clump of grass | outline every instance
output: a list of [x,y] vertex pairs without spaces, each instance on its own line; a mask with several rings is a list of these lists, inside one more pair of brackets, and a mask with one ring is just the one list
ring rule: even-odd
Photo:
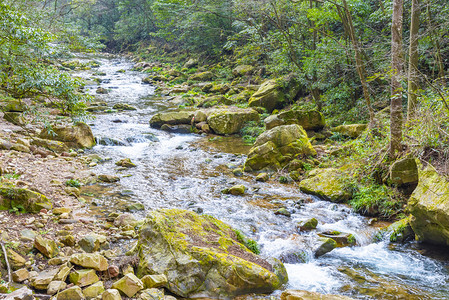
[[81,185],[81,184],[78,180],[74,179],[70,179],[66,181],[65,184],[67,186],[79,188]]
[[240,132],[244,141],[248,144],[252,144],[256,141],[257,137],[265,131],[265,125],[263,121],[259,122],[254,121],[250,121],[242,128]]
[[256,241],[247,238],[242,232],[238,230],[234,230],[235,233],[238,241],[241,243],[252,252],[256,254],[260,254],[260,248]]

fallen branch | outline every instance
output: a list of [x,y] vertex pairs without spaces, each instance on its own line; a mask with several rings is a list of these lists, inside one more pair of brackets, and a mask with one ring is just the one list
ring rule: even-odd
[[11,271],[11,270],[8,259],[7,254],[3,241],[0,241],[0,244],[5,257],[5,260],[8,272],[8,284],[12,282]]

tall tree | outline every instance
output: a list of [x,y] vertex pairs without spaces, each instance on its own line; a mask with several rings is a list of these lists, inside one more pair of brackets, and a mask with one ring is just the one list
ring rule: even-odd
[[403,0],[393,0],[392,24],[391,29],[392,34],[391,43],[391,69],[392,73],[391,78],[391,96],[390,129],[390,153],[391,157],[395,157],[398,153],[402,152],[402,93],[401,80],[403,67],[402,50],[402,34],[403,12]]
[[408,101],[407,116],[407,120],[410,120],[414,115],[416,110],[417,104],[418,78],[418,61],[419,57],[418,48],[419,35],[418,35],[420,19],[420,5],[419,0],[412,0],[411,16],[410,35],[409,55],[408,76]]

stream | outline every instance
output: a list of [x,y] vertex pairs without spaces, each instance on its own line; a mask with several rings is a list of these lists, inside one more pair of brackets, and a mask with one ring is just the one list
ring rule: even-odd
[[[143,204],[146,210],[161,208],[177,208],[188,209],[214,216],[241,231],[260,245],[262,256],[271,256],[284,260],[289,276],[288,289],[297,289],[345,295],[359,299],[449,299],[449,271],[446,257],[442,254],[415,243],[404,245],[391,245],[386,241],[372,242],[381,225],[368,225],[370,220],[353,212],[347,206],[324,201],[301,193],[295,184],[265,183],[256,183],[253,175],[234,176],[231,169],[244,163],[249,147],[238,137],[219,137],[190,134],[174,134],[150,128],[149,121],[153,114],[176,107],[166,97],[156,96],[155,87],[141,82],[144,74],[132,71],[133,63],[123,58],[110,58],[95,56],[95,60],[101,63],[100,68],[78,72],[74,75],[88,79],[101,78],[101,87],[110,89],[107,95],[96,95],[97,84],[93,82],[85,87],[99,100],[107,102],[108,108],[118,103],[125,103],[138,108],[134,111],[97,113],[95,119],[89,122],[96,137],[108,141],[120,141],[119,145],[98,145],[87,153],[112,158],[91,168],[93,173],[118,175],[121,179],[119,184],[107,184],[96,186],[101,192],[92,197],[92,211],[100,215],[105,213],[104,207],[124,209],[131,204]],[[315,233],[298,233],[295,227],[296,222],[315,217],[319,223],[317,231],[334,230],[353,234],[357,241],[357,246],[338,248],[318,258],[314,258],[308,245],[315,241]],[[243,196],[223,195],[221,191],[236,184],[243,184],[248,187],[248,193]],[[138,167],[123,170],[118,168],[114,163],[123,158],[130,158]],[[273,213],[280,207],[287,207],[292,213],[290,218]],[[142,219],[146,212],[136,211],[135,215]],[[86,61],[93,58],[78,57],[77,60]],[[281,291],[276,291],[273,296],[279,295]],[[301,253],[301,258],[294,254]]]

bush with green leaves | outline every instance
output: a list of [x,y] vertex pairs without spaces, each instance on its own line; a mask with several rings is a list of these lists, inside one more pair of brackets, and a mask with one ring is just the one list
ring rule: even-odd
[[75,116],[80,116],[84,114],[84,103],[90,99],[87,95],[82,94],[79,90],[81,83],[80,79],[75,79],[67,73],[62,72],[51,64],[51,59],[55,52],[59,51],[57,46],[53,43],[57,42],[56,36],[36,26],[25,14],[6,4],[0,2],[0,89],[14,98],[23,98],[41,95],[56,103],[63,113]]

